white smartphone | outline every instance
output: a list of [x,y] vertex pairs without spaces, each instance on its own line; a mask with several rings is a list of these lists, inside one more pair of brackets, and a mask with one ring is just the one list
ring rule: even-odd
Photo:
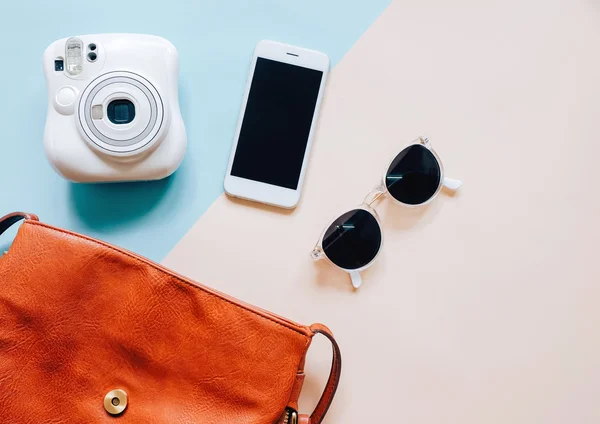
[[328,56],[323,53],[270,41],[260,41],[255,48],[224,184],[225,190],[229,195],[285,208],[294,208],[299,201],[314,133],[327,79],[330,63]]

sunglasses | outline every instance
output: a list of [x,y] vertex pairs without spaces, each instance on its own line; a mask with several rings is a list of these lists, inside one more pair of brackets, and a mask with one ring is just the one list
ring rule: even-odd
[[361,205],[339,216],[327,227],[311,254],[314,260],[326,259],[339,268],[349,273],[353,285],[356,289],[362,284],[361,271],[369,267],[376,259],[382,247],[383,238],[379,217],[371,205],[384,195],[389,194],[396,202],[409,207],[416,207],[426,205],[436,197],[443,187],[456,191],[462,186],[462,181],[445,178],[442,164],[427,138],[421,137],[403,149],[389,164],[383,177],[382,183],[368,194]]

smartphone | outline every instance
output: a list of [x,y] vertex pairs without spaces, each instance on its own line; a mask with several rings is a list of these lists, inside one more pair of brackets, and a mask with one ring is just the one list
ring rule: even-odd
[[330,61],[327,55],[319,52],[270,41],[260,41],[255,48],[224,184],[225,190],[229,195],[285,208],[294,208],[299,202],[313,137],[329,71]]

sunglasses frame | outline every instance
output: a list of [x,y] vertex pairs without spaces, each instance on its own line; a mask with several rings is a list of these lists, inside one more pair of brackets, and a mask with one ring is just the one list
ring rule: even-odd
[[[350,275],[353,287],[358,288],[361,286],[362,282],[360,272],[365,270],[371,266],[379,256],[384,246],[384,235],[381,220],[377,212],[370,204],[364,202],[361,204],[354,208],[347,210],[333,218],[325,228],[322,233],[317,244],[311,252],[311,257],[316,261],[324,259],[334,266]],[[339,217],[345,213],[359,209],[370,213],[375,219],[379,227],[381,238],[381,242],[378,251],[372,260],[362,267],[355,269],[346,269],[334,263],[326,254],[323,247],[323,243],[326,232]]]
[[[357,289],[362,285],[362,278],[360,273],[370,267],[376,260],[379,256],[384,246],[384,234],[380,217],[371,205],[385,195],[389,195],[395,203],[410,208],[415,208],[427,205],[436,198],[444,186],[452,190],[457,190],[462,186],[462,182],[458,180],[450,179],[444,177],[444,169],[441,159],[432,147],[427,137],[420,137],[406,145],[390,159],[384,171],[380,185],[376,187],[367,194],[361,204],[354,208],[349,209],[333,218],[325,228],[320,237],[318,242],[311,252],[311,257],[316,261],[323,259],[339,269],[349,274],[354,288]],[[381,237],[381,243],[378,251],[374,258],[367,264],[357,269],[347,269],[343,268],[331,261],[325,252],[323,247],[323,243],[326,232],[337,219],[345,213],[358,209],[362,209],[371,214],[376,220],[379,226]],[[417,204],[408,204],[400,201],[390,194],[387,188],[386,180],[390,166],[399,154],[406,149],[415,145],[420,145],[429,150],[437,161],[440,171],[440,180],[437,189],[427,201]]]

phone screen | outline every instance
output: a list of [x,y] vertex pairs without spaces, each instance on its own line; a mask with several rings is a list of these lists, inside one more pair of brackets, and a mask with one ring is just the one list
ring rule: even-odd
[[231,175],[290,189],[297,189],[321,83],[324,72],[259,57],[258,56],[232,167]]

